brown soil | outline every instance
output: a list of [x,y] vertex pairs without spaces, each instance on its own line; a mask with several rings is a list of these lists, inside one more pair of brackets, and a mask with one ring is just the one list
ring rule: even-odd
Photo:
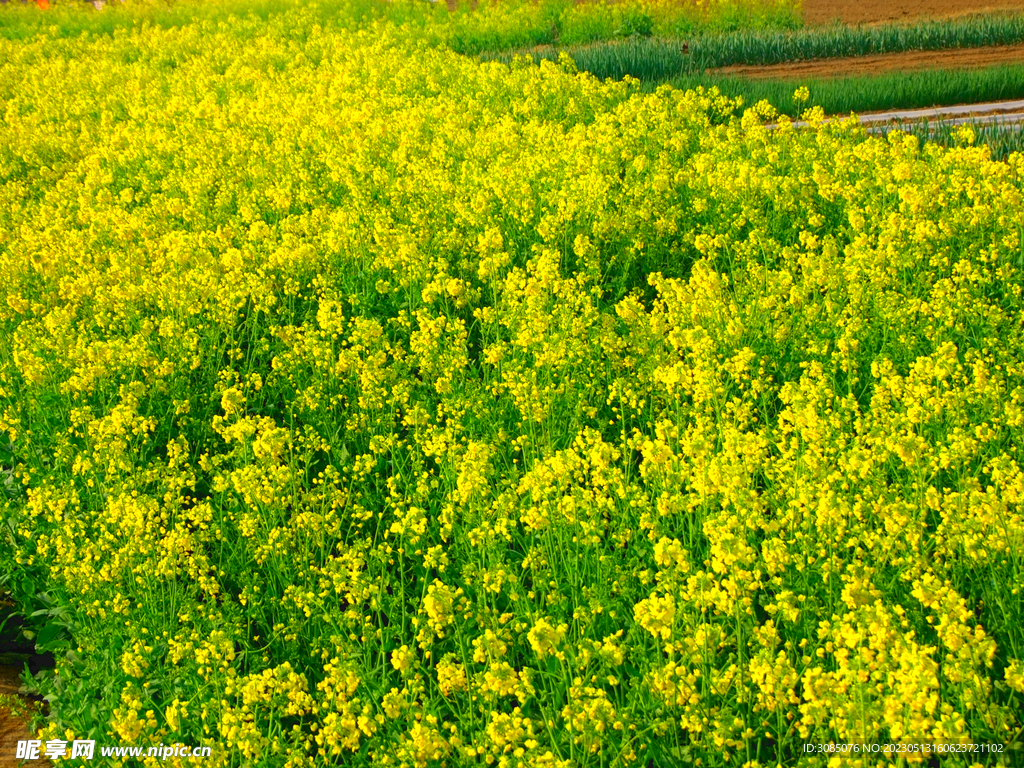
[[[0,768],[15,768],[20,765],[33,768],[51,768],[52,764],[48,760],[30,761],[26,762],[16,759],[17,742],[21,740],[27,740],[35,738],[28,729],[25,721],[14,716],[8,708],[0,705]],[[18,691],[21,685],[19,668],[12,666],[0,666],[0,695],[18,695]]]
[[1024,44],[1016,45],[934,51],[911,51],[902,53],[812,60],[761,66],[738,65],[710,70],[714,74],[734,75],[754,79],[802,79],[875,74],[892,71],[920,70],[933,68],[954,69],[978,68],[1000,64],[1024,63]]
[[837,21],[847,24],[860,24],[910,22],[931,18],[949,18],[968,15],[993,13],[1024,12],[1024,0],[803,0],[803,15],[806,23],[812,25],[826,24]]

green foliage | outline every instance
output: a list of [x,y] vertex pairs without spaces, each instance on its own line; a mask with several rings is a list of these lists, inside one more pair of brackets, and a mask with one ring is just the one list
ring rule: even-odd
[[[51,700],[43,740],[75,734],[109,744],[201,743],[216,748],[208,768],[438,767],[824,766],[805,743],[999,743],[1015,760],[1024,709],[1024,230],[1024,156],[996,164],[961,131],[951,151],[896,133],[875,139],[853,124],[767,131],[768,103],[743,116],[721,91],[596,80],[565,62],[484,64],[443,47],[462,32],[466,43],[537,29],[537,10],[515,5],[446,28],[419,4],[394,17],[326,25],[322,6],[158,26],[145,20],[109,35],[40,34],[0,44],[0,580],[58,669],[35,683]],[[977,756],[952,753],[942,768],[974,767]]]
[[[688,37],[650,37],[634,36],[624,40],[611,40],[589,45],[568,46],[564,48],[580,69],[591,73],[600,79],[632,76],[644,81],[665,80],[675,76],[701,74],[704,70],[733,65],[768,65],[791,61],[925,50],[940,50],[1024,43],[1024,14],[928,22],[915,25],[883,25],[871,27],[846,27],[806,28],[794,31],[749,29],[730,33],[696,33]],[[536,59],[557,60],[562,48],[541,50],[489,51],[481,59],[510,62],[514,57],[528,52]]]
[[[1020,123],[1004,124],[979,120],[972,120],[962,124],[969,126],[973,132],[972,144],[988,147],[993,159],[1007,161],[1013,153],[1024,153],[1024,129]],[[904,132],[915,136],[922,142],[930,141],[945,147],[963,146],[962,136],[959,132],[960,126],[947,121],[926,120],[907,122],[894,126]],[[876,131],[891,130],[892,127]]]
[[[793,102],[792,95],[797,86],[807,86],[811,104],[820,106],[829,115],[922,108],[953,104],[986,102],[1024,98],[1024,64],[991,67],[973,70],[928,70],[884,73],[876,75],[834,78],[756,80],[730,76],[698,75],[674,78],[671,83],[678,88],[715,87],[732,98],[742,97],[744,104],[749,106],[766,99],[781,113],[796,116],[804,107]],[[653,91],[658,85],[649,82],[644,87]]]
[[79,0],[53,0],[50,10],[40,11],[34,4],[10,3],[0,7],[0,39],[28,39],[41,32],[58,37],[77,37],[83,33],[108,35],[121,28],[138,28],[146,24],[167,28],[203,21],[215,23],[246,17],[267,21],[278,16],[286,20],[300,9],[322,25],[358,29],[378,20],[409,27],[419,39],[469,54],[546,44],[575,44],[634,36],[673,35],[746,29],[794,28],[799,26],[799,5],[792,0],[703,0],[701,7],[689,2],[615,2],[600,0],[577,4],[569,0],[484,0],[478,3],[461,0],[450,10],[445,0],[323,0],[309,4],[296,0],[239,0],[203,3],[174,0],[127,0],[111,3],[99,11]]

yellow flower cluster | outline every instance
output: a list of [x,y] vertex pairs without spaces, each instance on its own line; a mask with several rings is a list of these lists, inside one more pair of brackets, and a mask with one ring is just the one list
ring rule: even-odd
[[[19,41],[0,36],[0,579],[57,660],[48,734],[92,733],[114,742],[211,744],[217,768],[353,765],[537,768],[668,765],[826,765],[805,742],[1005,743],[1007,766],[1024,722],[1024,296],[1024,157],[993,163],[983,145],[944,150],[895,133],[872,139],[851,124],[771,131],[717,92],[641,91],[634,81],[601,83],[562,64],[486,64],[428,44],[435,24],[328,23],[314,6],[276,13],[133,27],[71,39],[49,30]],[[526,5],[484,9],[511,29]],[[970,766],[974,758],[949,752],[942,765]]]

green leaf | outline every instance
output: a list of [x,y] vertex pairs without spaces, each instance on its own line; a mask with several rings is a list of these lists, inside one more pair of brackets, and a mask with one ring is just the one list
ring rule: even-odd
[[36,643],[36,647],[39,652],[51,651],[55,649],[57,642],[61,635],[62,629],[59,625],[51,623],[46,625],[40,631]]

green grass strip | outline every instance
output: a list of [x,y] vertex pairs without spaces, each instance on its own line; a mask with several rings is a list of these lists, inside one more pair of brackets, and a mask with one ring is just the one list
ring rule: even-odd
[[[113,35],[117,32],[150,26],[163,29],[182,27],[199,22],[220,23],[247,17],[267,21],[279,15],[293,14],[301,7],[297,0],[239,0],[229,3],[199,3],[192,0],[149,2],[142,0],[126,0],[122,3],[108,1],[100,11],[80,0],[50,0],[50,9],[39,10],[34,2],[24,3],[12,0],[0,6],[0,39],[30,41],[42,34],[54,39],[61,39]],[[346,19],[362,20],[372,18],[378,3],[374,0],[324,0],[304,10],[324,25],[340,16]]]
[[846,27],[841,26],[784,31],[750,30],[694,36],[690,39],[633,36],[627,39],[580,46],[497,52],[481,55],[482,59],[510,63],[515,56],[530,53],[536,59],[556,60],[562,49],[569,54],[581,70],[590,72],[601,79],[620,79],[627,75],[643,80],[664,80],[678,75],[698,73],[706,69],[735,65],[768,65],[791,61],[902,52],[916,50],[940,50],[1024,43],[1024,15],[978,17],[956,20],[927,22],[911,26]]
[[[781,113],[796,117],[806,106],[793,101],[793,94],[797,87],[806,85],[811,96],[807,104],[820,105],[827,114],[842,114],[930,107],[966,103],[975,103],[1024,98],[1024,63],[973,70],[926,70],[914,72],[897,71],[876,75],[833,79],[773,80],[749,80],[731,76],[692,75],[675,78],[670,81],[673,86],[683,89],[714,86],[729,97],[743,96],[745,106],[751,106],[762,100],[767,100]],[[653,91],[659,83],[649,82],[642,87]]]
[[80,0],[50,0],[50,8],[43,12],[32,2],[11,1],[0,5],[0,39],[29,40],[42,33],[59,38],[79,37],[82,33],[111,35],[116,29],[137,28],[147,23],[160,28],[178,27],[195,22],[221,22],[250,16],[264,20],[278,16],[293,17],[299,10],[323,26],[354,28],[381,21],[407,27],[409,33],[433,45],[441,45],[468,55],[540,45],[579,45],[627,37],[631,35],[677,37],[745,30],[795,29],[801,26],[798,4],[792,0],[717,0],[701,9],[692,4],[651,6],[613,1],[577,4],[570,0],[481,0],[475,3],[459,0],[452,11],[444,0],[322,0],[312,3],[301,0],[239,0],[229,3],[194,0],[110,0],[100,12]]
[[[974,130],[974,144],[979,146],[985,144],[991,149],[991,158],[1005,162],[1014,152],[1024,152],[1024,127],[1020,124],[1005,124],[973,122],[967,124]],[[903,124],[902,131],[917,136],[922,142],[929,141],[948,147],[961,145],[957,132],[959,126],[947,124],[938,124],[925,120]]]

